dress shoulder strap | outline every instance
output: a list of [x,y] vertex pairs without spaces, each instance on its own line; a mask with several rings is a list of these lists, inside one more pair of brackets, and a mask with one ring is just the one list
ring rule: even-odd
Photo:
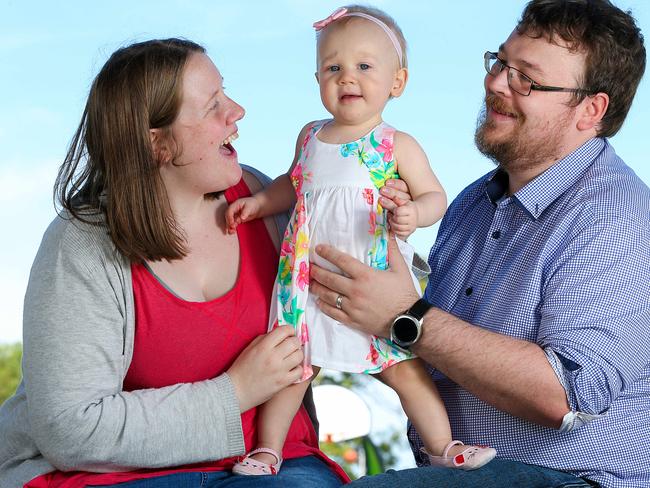
[[321,130],[327,123],[331,122],[332,119],[324,119],[320,120],[314,121],[310,124],[308,131],[313,134],[315,134]]
[[397,170],[397,163],[394,156],[394,135],[396,131],[392,126],[382,122],[368,135],[364,144],[368,151],[373,155],[362,159],[362,161],[368,168],[370,177],[377,189],[382,188],[388,179],[399,178]]

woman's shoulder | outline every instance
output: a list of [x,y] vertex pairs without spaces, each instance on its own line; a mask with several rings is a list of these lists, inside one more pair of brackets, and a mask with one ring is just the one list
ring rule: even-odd
[[272,182],[271,178],[261,171],[251,166],[242,164],[241,166],[243,171],[242,173],[242,177],[249,189],[253,194],[260,190],[264,187],[268,186]]
[[44,233],[37,256],[37,261],[55,259],[71,263],[76,262],[90,269],[103,264],[107,261],[123,260],[115,249],[106,226],[104,218],[101,214],[93,215],[88,215],[82,220],[65,211],[61,211],[52,221]]
[[[261,190],[272,182],[272,179],[259,170],[250,166],[241,164],[243,171],[242,178],[252,194]],[[276,246],[279,247],[279,239],[283,234],[288,222],[288,215],[284,213],[280,213],[273,216],[267,217],[265,221],[271,237]]]

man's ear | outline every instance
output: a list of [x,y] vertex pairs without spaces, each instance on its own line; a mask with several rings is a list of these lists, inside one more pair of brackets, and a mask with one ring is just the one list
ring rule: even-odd
[[406,86],[408,79],[408,72],[407,68],[400,68],[395,74],[393,85],[390,92],[391,96],[395,98],[400,96],[403,92]]
[[149,129],[150,141],[155,161],[160,165],[171,160],[171,153],[167,137],[163,129],[161,128]]
[[598,130],[600,122],[605,115],[609,104],[609,97],[606,93],[600,92],[593,95],[586,97],[580,105],[580,114],[576,125],[578,129],[582,131],[589,130]]

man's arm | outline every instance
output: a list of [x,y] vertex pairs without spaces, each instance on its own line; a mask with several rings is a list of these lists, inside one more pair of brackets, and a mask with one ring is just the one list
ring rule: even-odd
[[544,352],[537,344],[496,333],[467,323],[440,309],[432,308],[425,317],[422,338],[413,348],[417,355],[477,397],[500,410],[540,425],[557,429],[562,423],[563,418],[570,410],[565,391],[548,361]]
[[[570,411],[565,391],[539,345],[489,331],[463,321],[439,309],[433,308],[426,314],[423,324],[423,336],[413,350],[416,354],[483,401],[513,415],[547,427],[558,428],[564,415]],[[401,259],[390,259],[391,266],[387,271],[376,270],[329,246],[321,245],[316,248],[317,253],[340,268],[346,276],[330,272],[312,263],[310,291],[318,296],[321,310],[339,321],[370,334],[387,337],[393,318],[411,306],[418,298],[405,262]],[[390,256],[400,255],[395,240],[391,235],[388,245]],[[334,307],[339,294],[344,297],[341,311]]]

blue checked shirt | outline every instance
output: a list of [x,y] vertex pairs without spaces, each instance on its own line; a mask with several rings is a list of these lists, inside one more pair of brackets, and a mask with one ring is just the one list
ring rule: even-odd
[[[432,270],[425,297],[436,306],[468,322],[495,332],[533,342],[543,348],[563,387],[574,415],[567,418],[562,430],[549,429],[514,417],[487,405],[439,373],[433,374],[448,411],[454,438],[470,444],[487,444],[496,448],[500,457],[570,472],[600,483],[604,487],[650,487],[650,189],[625,165],[605,139],[592,139],[543,173],[513,195],[507,196],[508,175],[498,169],[473,183],[458,196],[445,215],[428,261]],[[418,451],[422,444],[411,426],[409,435],[418,465],[428,462]]]

